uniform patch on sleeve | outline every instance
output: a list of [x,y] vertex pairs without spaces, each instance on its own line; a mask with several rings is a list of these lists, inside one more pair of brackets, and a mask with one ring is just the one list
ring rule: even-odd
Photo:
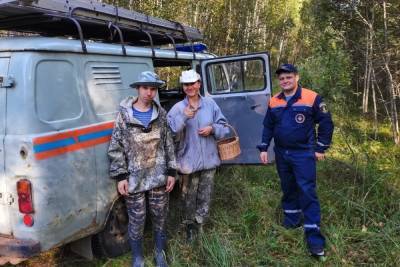
[[321,102],[319,106],[321,112],[325,113],[329,113],[328,112],[327,106],[325,102]]

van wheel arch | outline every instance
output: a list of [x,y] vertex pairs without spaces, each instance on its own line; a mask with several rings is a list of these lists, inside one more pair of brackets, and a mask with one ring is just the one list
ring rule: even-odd
[[126,253],[129,251],[128,232],[128,217],[124,199],[122,197],[118,197],[114,202],[107,217],[103,230],[93,236],[92,241],[92,247],[94,256],[98,258],[109,257],[116,257]]

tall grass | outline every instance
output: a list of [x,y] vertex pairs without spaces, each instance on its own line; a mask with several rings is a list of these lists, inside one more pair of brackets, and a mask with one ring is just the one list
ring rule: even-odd
[[[179,231],[179,212],[176,201],[171,202],[171,222],[169,228],[169,245],[168,254],[172,266],[299,266],[322,265],[334,266],[367,265],[397,266],[400,261],[400,187],[399,179],[400,171],[400,149],[392,144],[388,129],[384,128],[378,133],[378,139],[373,139],[372,126],[367,121],[347,117],[336,119],[336,128],[333,146],[326,161],[318,163],[318,190],[322,211],[322,229],[327,239],[327,261],[323,263],[319,262],[308,256],[302,229],[288,230],[281,227],[280,191],[279,180],[274,166],[232,167],[221,168],[217,174],[214,198],[209,222],[195,244],[189,245],[185,243],[184,231]],[[101,260],[93,262],[86,262],[79,266],[130,266],[130,256],[126,255],[117,259]],[[149,233],[146,237],[146,263],[152,267],[152,242]],[[68,259],[60,260],[64,266],[77,266],[68,263]]]

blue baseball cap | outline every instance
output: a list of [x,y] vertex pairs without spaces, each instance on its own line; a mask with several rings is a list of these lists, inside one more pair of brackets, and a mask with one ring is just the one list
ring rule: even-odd
[[130,87],[136,88],[142,85],[143,86],[150,86],[158,88],[164,85],[166,83],[162,80],[161,80],[157,74],[151,71],[144,71],[139,75],[138,80],[131,84]]
[[298,71],[297,69],[294,65],[286,63],[287,64],[284,64],[280,65],[278,69],[277,69],[275,73],[278,75],[282,73],[296,73],[297,75]]

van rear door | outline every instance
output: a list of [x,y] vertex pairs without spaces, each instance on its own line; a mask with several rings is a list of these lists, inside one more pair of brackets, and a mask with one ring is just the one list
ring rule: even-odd
[[256,53],[254,54],[220,57],[201,61],[201,67],[204,95],[212,97],[219,106],[230,124],[237,130],[240,139],[241,155],[234,160],[223,162],[226,164],[260,164],[259,152],[256,146],[261,143],[261,138],[263,126],[263,119],[267,110],[267,106],[271,93],[271,79],[269,59],[268,53]]
[[6,183],[5,171],[4,150],[4,140],[6,132],[5,130],[6,120],[6,91],[7,93],[6,84],[10,57],[0,57],[0,235],[11,235],[11,230],[9,214],[9,202],[11,201],[11,197],[7,190]]

